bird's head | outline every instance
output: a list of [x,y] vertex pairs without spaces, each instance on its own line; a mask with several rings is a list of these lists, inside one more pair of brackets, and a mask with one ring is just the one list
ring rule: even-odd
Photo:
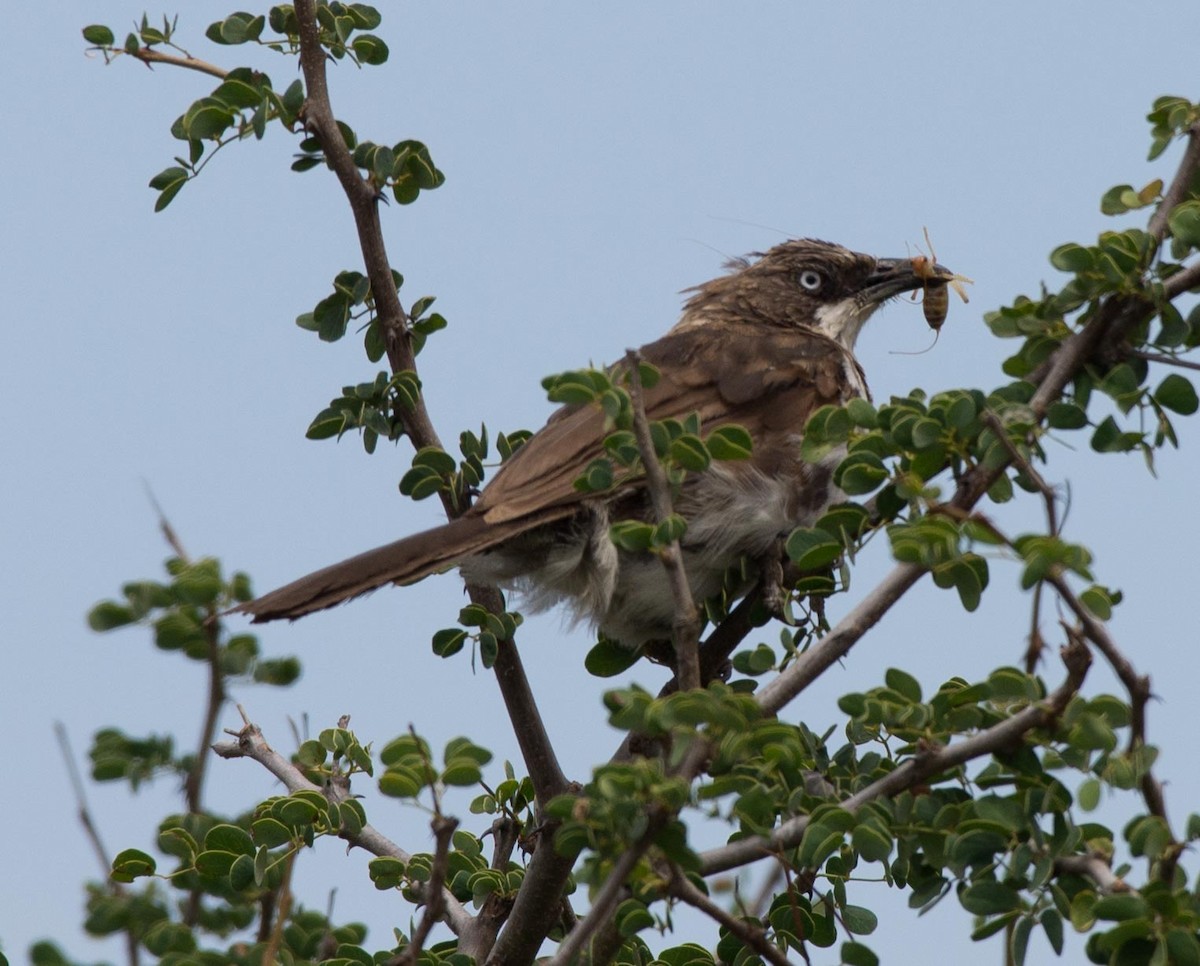
[[943,286],[955,276],[947,269],[926,259],[880,258],[858,253],[836,244],[810,239],[795,239],[729,263],[730,273],[694,288],[676,330],[719,320],[778,326],[812,328],[852,350],[863,324],[882,304],[896,295],[928,286]]

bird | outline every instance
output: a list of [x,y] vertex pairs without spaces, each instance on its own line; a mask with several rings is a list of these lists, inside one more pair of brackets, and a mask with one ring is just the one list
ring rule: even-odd
[[[647,420],[683,419],[697,413],[705,432],[727,423],[743,426],[753,438],[752,454],[745,460],[715,461],[704,471],[688,474],[674,496],[674,510],[688,522],[679,546],[694,599],[703,600],[721,591],[728,570],[740,560],[778,552],[780,537],[813,522],[832,504],[844,498],[832,480],[843,450],[811,464],[800,457],[805,422],[819,407],[871,396],[853,348],[864,324],[885,303],[906,292],[944,287],[954,274],[929,260],[873,257],[823,240],[795,238],[727,263],[725,274],[688,290],[682,314],[667,334],[637,351],[660,375],[643,393]],[[597,405],[564,405],[504,463],[467,511],[453,520],[322,569],[235,608],[257,622],[299,618],[390,584],[407,585],[456,565],[466,581],[518,592],[523,610],[537,612],[565,602],[573,619],[591,624],[604,637],[632,650],[671,639],[674,605],[663,566],[653,553],[619,549],[609,536],[610,524],[621,519],[653,519],[644,475],[621,478],[611,489],[590,493],[574,484],[603,449],[606,419]]]

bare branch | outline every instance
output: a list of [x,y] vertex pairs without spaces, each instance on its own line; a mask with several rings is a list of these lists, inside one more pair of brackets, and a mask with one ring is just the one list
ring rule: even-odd
[[[674,540],[658,554],[666,572],[674,606],[673,640],[677,665],[677,679],[682,690],[692,690],[702,686],[697,649],[701,623],[684,567],[681,547],[678,540]],[[656,453],[645,412],[640,372],[641,354],[632,348],[626,352],[627,375],[633,412],[633,428],[644,469],[656,523],[663,525],[673,513],[670,485]]]
[[229,71],[212,64],[188,55],[179,55],[167,54],[150,47],[140,47],[130,55],[152,68],[153,63],[164,64],[192,70],[207,74],[223,80],[228,76]]
[[1197,261],[1179,271],[1164,281],[1163,286],[1164,292],[1168,298],[1173,298],[1183,293],[1200,287],[1200,261]]
[[766,713],[776,713],[799,694],[828,668],[839,660],[877,623],[896,601],[927,572],[921,566],[905,563],[897,566],[819,641],[799,656],[797,660],[756,693],[755,700]]
[[1200,363],[1187,360],[1171,355],[1140,350],[1129,350],[1129,356],[1172,366],[1194,370],[1200,370]]
[[715,903],[683,875],[677,867],[673,867],[670,888],[670,894],[707,915],[740,939],[766,960],[776,966],[790,966],[790,962],[784,953],[769,940],[761,928],[732,915]]
[[[1028,706],[1005,720],[969,738],[907,760],[893,771],[840,803],[840,807],[853,814],[868,802],[884,797],[893,796],[975,759],[1009,747],[1030,730],[1050,724],[1065,708],[1082,684],[1091,662],[1087,647],[1074,642],[1060,651],[1068,674],[1060,687],[1044,701]],[[709,875],[730,870],[798,845],[809,823],[809,815],[799,815],[785,822],[768,836],[748,837],[701,854],[702,874]]]
[[293,872],[298,856],[298,850],[293,849],[284,857],[282,877],[276,892],[278,903],[274,923],[262,954],[262,966],[275,966],[283,943],[283,932],[289,921],[294,896],[291,886]]
[[1110,862],[1105,856],[1095,853],[1060,856],[1053,861],[1056,874],[1069,874],[1081,876],[1091,879],[1102,893],[1112,894],[1119,893],[1137,893],[1123,879],[1112,872]]

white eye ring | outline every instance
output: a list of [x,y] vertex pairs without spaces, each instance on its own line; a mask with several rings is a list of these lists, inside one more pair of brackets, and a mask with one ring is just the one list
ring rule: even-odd
[[806,270],[801,272],[798,279],[801,286],[808,291],[814,292],[821,288],[823,282],[823,278],[821,274],[814,270]]

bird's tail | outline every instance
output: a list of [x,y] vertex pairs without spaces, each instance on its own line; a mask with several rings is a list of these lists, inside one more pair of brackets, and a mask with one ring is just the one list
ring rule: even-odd
[[258,623],[285,618],[293,620],[352,599],[390,583],[409,584],[448,567],[475,553],[481,552],[528,528],[528,522],[490,524],[479,516],[468,515],[440,526],[371,550],[317,571],[233,609],[233,613],[247,613]]

